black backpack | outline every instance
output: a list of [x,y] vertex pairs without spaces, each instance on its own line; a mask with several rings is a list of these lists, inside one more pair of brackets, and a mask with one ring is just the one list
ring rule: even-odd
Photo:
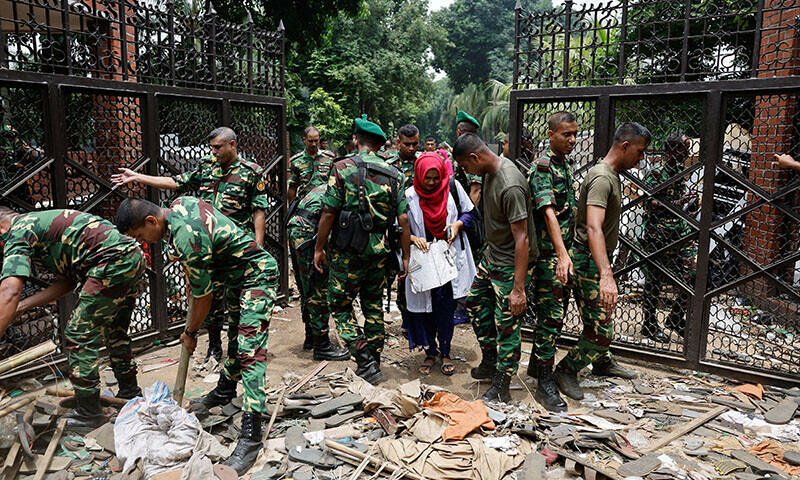
[[[463,233],[466,233],[474,258],[482,247],[485,240],[485,228],[482,214],[477,204],[471,211],[473,218],[471,223],[463,229]],[[457,217],[461,217],[462,211],[460,201],[460,197],[457,190],[455,178],[450,177],[450,190],[457,208]]]

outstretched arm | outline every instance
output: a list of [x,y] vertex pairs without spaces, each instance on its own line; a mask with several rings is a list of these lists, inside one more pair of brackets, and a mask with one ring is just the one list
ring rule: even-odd
[[173,190],[177,190],[177,184],[173,178],[164,176],[153,176],[140,173],[134,171],[126,168],[121,168],[117,174],[111,176],[111,181],[116,186],[120,186],[134,182],[160,189]]

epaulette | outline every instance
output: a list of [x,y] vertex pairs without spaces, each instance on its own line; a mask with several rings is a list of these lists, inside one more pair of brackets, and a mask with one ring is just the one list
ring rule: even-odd
[[261,174],[265,171],[264,167],[263,167],[257,163],[249,160],[241,159],[240,157],[240,164],[252,170],[256,173],[260,175]]
[[550,172],[551,160],[549,156],[546,155],[541,157],[537,160],[537,170],[543,172]]
[[300,157],[304,154],[304,151],[302,151],[290,157],[290,161],[292,161]]
[[336,157],[334,153],[332,151],[326,150],[322,150],[320,153],[324,156],[332,158],[334,158]]

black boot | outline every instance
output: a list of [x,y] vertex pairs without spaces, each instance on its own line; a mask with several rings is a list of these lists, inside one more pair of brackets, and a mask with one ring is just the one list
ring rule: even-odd
[[211,357],[215,358],[218,362],[221,360],[223,352],[222,350],[221,331],[221,327],[208,327],[208,331],[209,345],[205,360],[208,361]]
[[644,321],[642,325],[642,333],[644,337],[659,343],[669,343],[670,341],[669,337],[664,332],[658,324],[656,319],[655,312],[647,311],[644,314]]
[[549,411],[554,412],[563,412],[567,411],[567,404],[559,394],[553,375],[551,366],[539,366],[537,375],[538,383],[534,398]]
[[380,365],[381,359],[381,352],[373,351],[371,349],[370,353],[372,357],[378,365]]
[[360,377],[369,383],[375,385],[383,379],[383,376],[378,363],[376,363],[369,350],[366,344],[357,349],[355,353],[355,357],[358,367],[355,373]]
[[327,334],[314,337],[313,359],[317,361],[327,360],[332,361],[344,361],[349,360],[350,355],[347,349],[340,348],[331,343]]
[[496,372],[497,354],[496,348],[485,350],[482,351],[482,359],[478,367],[472,368],[470,372],[473,379],[493,379]]
[[66,431],[82,434],[86,434],[103,425],[106,421],[99,400],[99,395],[88,397],[83,397],[75,396],[76,407],[62,417],[67,419],[66,426]]
[[117,378],[119,386],[117,395],[115,396],[118,398],[127,399],[131,399],[143,396],[142,391],[138,385],[137,379],[135,375],[127,378]]
[[223,464],[235,470],[239,476],[244,475],[254,464],[260,451],[263,447],[262,441],[262,422],[261,413],[257,412],[244,412],[242,418],[241,432],[236,446],[232,454]]
[[560,391],[569,397],[578,400],[583,400],[583,392],[581,387],[580,387],[576,372],[572,372],[562,366],[563,361],[557,365],[553,374],[554,380]]
[[627,379],[634,379],[638,376],[637,372],[625,368],[616,363],[612,358],[608,360],[594,363],[592,369],[592,373],[597,376],[616,377]]
[[237,382],[227,378],[224,374],[220,374],[218,385],[210,392],[206,395],[200,398],[199,402],[209,409],[218,406],[226,405],[236,397],[236,392]]
[[484,403],[498,401],[506,403],[511,402],[511,396],[509,391],[509,387],[511,376],[501,371],[496,371],[496,372],[492,380],[492,385],[484,394],[481,399]]
[[304,350],[312,350],[314,346],[314,338],[310,323],[311,322],[305,322],[305,337],[304,342],[302,348]]

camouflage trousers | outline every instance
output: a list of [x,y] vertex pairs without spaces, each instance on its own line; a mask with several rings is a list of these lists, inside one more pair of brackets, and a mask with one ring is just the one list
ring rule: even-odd
[[[517,371],[521,355],[521,336],[520,329],[523,315],[513,316],[510,311],[508,297],[513,288],[515,266],[493,266],[484,258],[478,266],[477,273],[467,296],[466,307],[481,349],[484,352],[493,350],[497,352],[497,369],[513,376]],[[532,267],[528,272],[527,284],[532,272]]]
[[556,343],[561,333],[562,328],[569,301],[571,285],[565,286],[555,278],[555,272],[557,264],[557,257],[555,253],[541,252],[535,264],[534,273],[535,310],[537,322],[534,338],[534,348],[533,353],[538,366],[553,366],[556,349]]
[[[698,248],[696,243],[691,242],[683,246],[667,250],[658,255],[658,263],[670,271],[678,273],[686,284],[693,286],[695,279]],[[644,291],[644,297],[642,305],[646,325],[655,325],[657,308],[660,300],[662,287],[665,282],[665,276],[654,266],[647,264],[643,268],[645,276]],[[665,302],[668,312],[665,326],[682,331],[685,325],[687,309],[690,295],[681,289],[677,287],[675,297]],[[679,237],[672,235],[665,236],[657,234],[660,232],[649,232],[646,236],[645,251],[655,251],[659,250]]]
[[204,321],[203,326],[208,329],[221,329],[225,323],[227,318],[226,303],[226,295],[224,282],[214,280],[212,283],[212,295],[213,295],[211,308],[208,315]]
[[[365,340],[371,353],[379,353],[383,351],[385,335],[383,313],[381,309],[383,290],[386,284],[386,257],[380,256],[367,257],[336,251],[331,252],[328,294],[328,307],[336,322],[337,331],[351,354],[355,354],[358,345]],[[362,332],[352,315],[353,301],[357,294],[360,299],[360,306],[365,319],[365,324]]]
[[77,396],[83,397],[98,396],[100,391],[99,370],[99,350],[104,344],[108,350],[111,367],[118,381],[132,380],[136,378],[137,370],[132,354],[128,332],[132,314],[139,291],[139,284],[145,270],[144,255],[138,250],[132,254],[121,258],[117,261],[128,268],[125,273],[109,278],[99,278],[89,277],[84,283],[75,307],[64,331],[69,369],[69,377]]
[[563,361],[570,371],[577,372],[590,364],[604,363],[611,360],[609,346],[612,340],[614,330],[613,317],[602,308],[600,301],[600,276],[598,268],[590,253],[588,248],[576,243],[572,249],[573,266],[575,271],[575,281],[574,294],[583,325],[582,335],[577,344],[568,354]]
[[313,267],[313,243],[306,250],[297,252],[298,276],[302,282],[298,287],[302,289],[303,307],[307,312],[307,318],[314,336],[327,336],[329,332],[328,290],[329,270],[326,265],[321,274]]
[[266,368],[268,335],[277,289],[277,277],[265,278],[249,279],[243,287],[227,289],[227,303],[229,315],[228,344],[228,357],[224,363],[223,372],[224,376],[235,381],[242,380],[244,391],[243,411],[248,412],[266,412]]

